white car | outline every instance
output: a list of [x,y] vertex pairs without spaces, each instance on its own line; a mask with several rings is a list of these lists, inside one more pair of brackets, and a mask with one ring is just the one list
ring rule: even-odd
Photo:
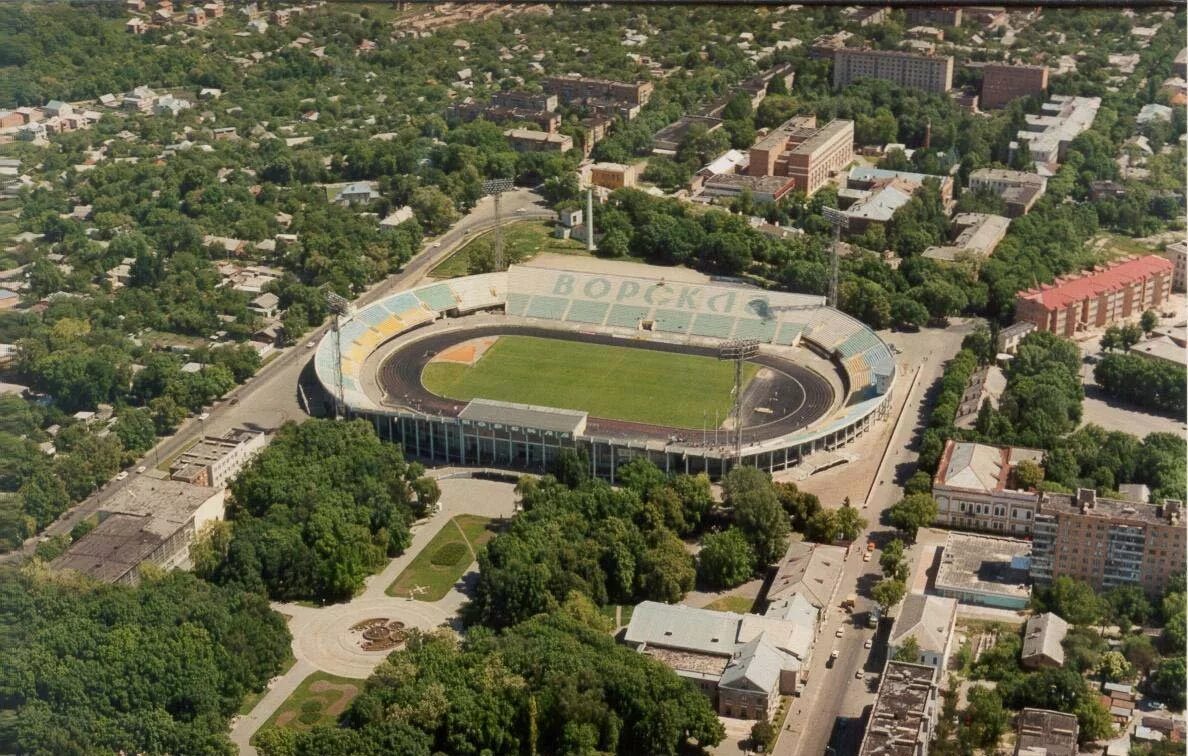
[[518,214],[522,214],[526,213],[526,208],[521,207],[516,210],[517,215]]
[[115,476],[115,480],[120,481],[126,479],[130,474],[126,471],[121,471]]
[[142,474],[146,472],[147,469],[146,466],[139,466],[136,471],[138,474]]
[[312,341],[307,342],[306,347],[307,349],[311,349],[315,347],[316,345],[316,341]]
[[855,676],[856,679],[863,679],[864,675],[864,671],[860,669],[856,671]]
[[863,557],[863,562],[868,562],[871,560],[871,556],[870,552],[864,552]]
[[871,639],[867,639],[864,643],[864,648],[867,649],[871,649],[873,645],[873,640]]
[[839,638],[843,637],[844,633],[844,628],[840,627],[839,627],[835,633],[835,637]]
[[197,416],[200,421],[205,421],[210,418],[210,413],[208,412],[203,412]]

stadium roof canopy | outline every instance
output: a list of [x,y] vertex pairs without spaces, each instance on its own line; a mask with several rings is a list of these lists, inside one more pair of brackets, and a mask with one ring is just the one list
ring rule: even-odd
[[473,399],[459,414],[459,418],[465,421],[482,422],[532,428],[540,430],[577,434],[584,432],[587,416],[585,412],[482,399]]

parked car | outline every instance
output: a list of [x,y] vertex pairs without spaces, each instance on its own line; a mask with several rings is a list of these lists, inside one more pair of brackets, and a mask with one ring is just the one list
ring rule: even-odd
[[867,649],[871,649],[873,645],[873,639],[867,639],[864,643],[864,648]]
[[115,476],[115,480],[120,481],[126,479],[130,474],[126,471],[121,471]]
[[864,671],[860,669],[856,671],[855,676],[856,679],[862,679],[864,676]]
[[843,637],[844,633],[844,629],[843,627],[839,627],[835,633],[835,637],[839,638]]
[[143,465],[138,467],[136,471],[138,474],[142,474],[146,472],[147,468]]

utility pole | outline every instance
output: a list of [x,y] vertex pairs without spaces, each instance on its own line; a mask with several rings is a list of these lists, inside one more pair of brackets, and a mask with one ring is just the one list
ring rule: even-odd
[[351,307],[350,302],[343,297],[332,291],[327,291],[324,296],[332,317],[333,346],[334,346],[336,392],[334,417],[338,420],[345,407],[340,324],[341,316],[348,313]]
[[838,277],[840,242],[841,230],[848,228],[848,217],[837,208],[824,207],[822,211],[825,218],[833,228],[833,238],[831,258],[831,272],[829,284],[828,305],[836,309],[838,305]]
[[492,196],[494,201],[495,218],[494,239],[494,266],[496,271],[502,271],[504,267],[502,235],[501,226],[501,196],[503,192],[510,191],[513,187],[513,180],[504,178],[486,180],[483,185],[484,194]]
[[759,343],[757,339],[732,339],[721,344],[719,348],[719,359],[733,361],[735,366],[732,413],[734,418],[735,446],[736,459],[741,460],[742,452],[742,397],[743,367],[745,362],[759,354]]

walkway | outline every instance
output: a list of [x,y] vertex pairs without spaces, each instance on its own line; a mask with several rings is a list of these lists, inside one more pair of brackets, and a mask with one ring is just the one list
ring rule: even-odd
[[[249,740],[309,675],[318,670],[346,677],[366,679],[387,656],[386,652],[363,651],[358,644],[358,635],[351,628],[364,620],[381,617],[401,621],[408,627],[429,630],[452,620],[467,597],[455,588],[439,601],[433,603],[386,595],[386,589],[443,527],[449,526],[453,517],[462,513],[494,518],[510,517],[514,512],[514,484],[464,478],[439,479],[442,492],[439,513],[413,525],[412,541],[405,553],[394,559],[379,573],[368,578],[362,591],[348,603],[320,607],[274,602],[273,608],[286,616],[293,639],[292,648],[296,662],[291,669],[272,683],[267,693],[249,714],[236,718],[232,723],[231,738],[242,754],[256,754]],[[477,567],[473,563],[468,572]]]

